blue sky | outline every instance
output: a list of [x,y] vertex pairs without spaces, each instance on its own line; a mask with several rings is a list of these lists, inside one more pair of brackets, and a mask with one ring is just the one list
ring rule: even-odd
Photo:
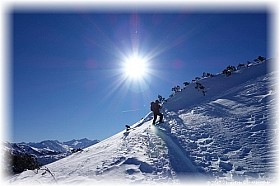
[[[141,12],[88,11],[74,12],[44,11],[12,10],[9,19],[11,32],[9,40],[11,44],[11,84],[12,89],[11,102],[12,106],[11,113],[11,141],[16,142],[36,142],[48,139],[56,139],[62,141],[82,138],[97,139],[102,140],[124,129],[124,125],[136,123],[149,112],[149,102],[155,100],[159,94],[167,98],[171,93],[171,88],[176,85],[183,86],[183,82],[190,81],[204,72],[217,73],[221,71],[228,65],[235,65],[252,60],[259,56],[270,57],[269,29],[270,17],[267,10],[234,12],[205,11],[201,12],[189,11],[151,11]],[[145,58],[148,68],[147,73],[139,80],[135,80],[125,77],[123,66],[125,58],[136,53]]]

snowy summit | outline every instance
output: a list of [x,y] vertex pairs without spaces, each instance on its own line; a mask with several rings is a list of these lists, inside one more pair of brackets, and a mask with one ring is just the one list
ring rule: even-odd
[[185,183],[211,183],[240,182],[245,183],[256,182],[274,183],[276,179],[276,160],[277,156],[275,103],[276,87],[276,72],[269,68],[271,59],[264,62],[252,64],[238,69],[227,75],[221,73],[213,76],[199,79],[189,84],[184,88],[176,93],[164,103],[161,111],[164,115],[164,123],[152,126],[153,114],[149,113],[140,121],[132,125],[130,130],[124,130],[111,137],[72,155],[42,167],[38,170],[28,170],[11,178],[6,182],[20,184],[48,184],[52,183],[65,184],[96,184],[111,183],[128,184],[132,183],[149,184],[155,184],[166,183],[170,184]]

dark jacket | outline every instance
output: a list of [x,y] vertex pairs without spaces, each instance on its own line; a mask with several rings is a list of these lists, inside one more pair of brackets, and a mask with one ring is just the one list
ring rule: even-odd
[[154,102],[156,103],[153,103],[153,110],[151,110],[155,113],[160,113],[160,109],[161,107],[158,103]]

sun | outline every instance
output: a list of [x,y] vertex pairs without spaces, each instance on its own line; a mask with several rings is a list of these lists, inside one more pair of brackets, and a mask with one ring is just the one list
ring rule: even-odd
[[142,79],[146,76],[148,71],[147,60],[146,61],[143,57],[136,55],[132,55],[124,60],[123,68],[126,78],[133,80],[137,80]]
[[118,78],[115,79],[116,83],[116,87],[114,88],[118,89],[125,88],[126,90],[130,90],[137,93],[142,92],[142,93],[149,89],[151,81],[151,76],[156,73],[152,69],[153,65],[150,57],[146,55],[147,56],[139,54],[141,53],[136,52],[129,55],[122,54],[120,57],[119,66],[116,74]]

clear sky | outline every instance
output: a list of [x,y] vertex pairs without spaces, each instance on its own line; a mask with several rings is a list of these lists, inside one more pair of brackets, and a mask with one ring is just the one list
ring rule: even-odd
[[[235,12],[205,11],[159,11],[108,11],[46,11],[42,12],[34,10],[26,10],[12,10],[9,16],[11,56],[11,85],[12,89],[11,102],[11,137],[13,142],[37,142],[49,139],[56,139],[62,141],[82,138],[97,139],[102,140],[124,129],[124,125],[136,123],[149,112],[150,101],[155,100],[159,94],[166,98],[172,93],[171,88],[176,85],[183,86],[183,82],[190,81],[204,72],[216,73],[221,72],[227,65],[235,65],[252,60],[259,56],[271,57],[269,40],[270,34],[270,17],[267,11],[263,10]],[[142,60],[144,68],[135,62],[127,72],[127,62]]]

